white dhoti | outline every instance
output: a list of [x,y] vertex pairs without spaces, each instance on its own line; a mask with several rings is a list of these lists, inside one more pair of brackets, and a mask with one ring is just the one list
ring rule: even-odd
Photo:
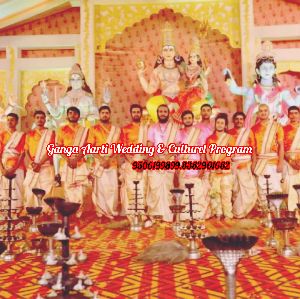
[[213,214],[219,217],[223,215],[228,218],[233,218],[232,207],[232,202],[233,180],[233,175],[229,173],[223,173],[219,174],[219,173],[212,172],[210,175],[210,179],[211,189],[209,193],[211,198],[211,208]]
[[234,217],[238,218],[242,218],[246,216],[254,207],[257,201],[258,197],[257,184],[254,176],[251,171],[251,161],[247,162],[247,164],[242,166],[243,167],[238,168],[238,165],[244,161],[236,161],[232,162],[232,166],[234,179],[233,194],[233,213]]
[[59,174],[60,172],[60,162],[62,159],[61,155],[58,154],[54,154],[53,157],[53,163],[55,176]]
[[96,176],[93,184],[92,200],[94,205],[95,205],[97,216],[100,217],[103,215],[110,217],[118,215],[118,185],[117,168],[109,168],[103,170],[101,177]]
[[288,210],[293,211],[298,208],[297,207],[298,199],[298,195],[296,191],[293,187],[293,185],[300,184],[300,170],[293,169],[285,160],[284,169],[284,173],[283,177],[284,177],[283,191],[288,194]]
[[77,216],[81,216],[83,201],[87,191],[87,187],[89,183],[88,176],[89,172],[87,168],[86,163],[84,163],[74,169],[70,168],[66,163],[63,167],[61,176],[64,183],[64,187],[65,199],[66,201],[71,202],[80,203],[82,208],[77,212]]
[[[120,179],[122,183],[120,190],[120,196],[122,208],[121,214],[122,216],[131,214],[135,213],[133,209],[135,204],[135,185],[132,181],[139,181],[137,186],[138,192],[138,199],[137,201],[139,209],[144,209],[145,207],[146,180],[147,175],[146,171],[138,172],[132,169],[132,163],[126,162],[121,165],[120,170]],[[145,211],[139,210],[140,213],[144,213]]]
[[194,187],[192,189],[193,200],[193,204],[192,208],[194,212],[193,213],[193,217],[195,220],[204,219],[207,213],[207,211],[209,207],[209,201],[206,201],[203,186],[202,180],[198,177],[185,177],[181,175],[180,174],[179,181],[180,188],[185,190],[183,196],[182,200],[182,204],[185,205],[185,209],[183,211],[180,216],[181,220],[185,220],[190,219],[190,215],[189,196],[188,190],[185,186],[185,184],[194,184]]
[[[38,188],[42,189],[46,191],[45,198],[51,191],[53,186],[54,180],[54,169],[52,165],[43,165],[38,173],[34,172],[31,168],[28,168],[27,171],[23,185],[24,187],[25,205],[26,207],[33,206],[37,206],[39,205],[35,196],[32,191],[33,188]],[[45,211],[49,210],[49,206],[43,202],[42,201],[43,210]]]
[[173,219],[173,215],[169,207],[172,203],[172,195],[170,191],[173,187],[174,172],[166,171],[158,171],[150,170],[148,173],[148,183],[147,198],[146,203],[147,201],[148,211],[149,215],[163,215],[163,220],[171,223]]
[[282,173],[278,173],[276,169],[277,169],[277,165],[273,164],[267,164],[262,174],[257,177],[258,189],[259,198],[261,207],[266,207],[267,205],[267,198],[266,200],[267,190],[266,179],[263,175],[270,175],[270,178],[268,179],[269,185],[269,193],[276,192],[282,192],[282,184],[281,186]]
[[210,218],[212,213],[211,212],[211,199],[209,194],[211,187],[209,179],[209,172],[205,170],[204,175],[202,178],[203,194],[205,202],[205,205],[207,205],[207,209],[205,215],[204,214],[205,219],[206,219]]
[[[24,203],[23,198],[23,188],[24,174],[24,170],[20,169],[17,169],[15,173],[16,177],[12,180],[12,208],[15,209],[20,209],[22,208]],[[5,176],[1,175],[0,180],[0,195],[1,203],[0,201],[1,208],[8,208],[8,203],[9,202],[5,201],[9,199],[9,181]]]

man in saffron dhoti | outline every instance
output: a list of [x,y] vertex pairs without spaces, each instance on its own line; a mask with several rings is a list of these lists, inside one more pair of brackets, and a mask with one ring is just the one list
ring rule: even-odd
[[[63,164],[61,168],[60,166],[62,182],[64,182],[65,201],[80,203],[81,206],[76,215],[79,219],[82,213],[82,207],[84,198],[86,194],[88,183],[88,171],[85,159],[81,151],[77,154],[73,154],[69,157],[65,154],[61,154]],[[80,116],[79,108],[70,106],[67,111],[68,124],[65,125],[59,128],[56,138],[56,146],[72,146],[80,148],[85,145],[88,135],[88,129],[82,126],[78,123]]]
[[292,106],[288,108],[288,112],[289,124],[283,128],[284,132],[284,155],[285,159],[284,168],[284,192],[289,193],[288,202],[288,209],[292,211],[297,208],[298,198],[297,193],[293,187],[296,184],[300,184],[300,110],[297,106]]
[[[63,97],[59,99],[56,106],[50,103],[48,92],[46,85],[44,81],[41,83],[42,91],[42,95],[41,93],[42,100],[50,114],[49,123],[52,119],[52,124],[56,127],[58,127],[65,124],[66,111],[70,107],[76,107],[80,110],[80,115],[79,124],[85,127],[90,127],[90,124],[95,124],[96,120],[98,120],[98,110],[93,97],[92,92],[85,79],[85,77],[79,64],[75,63],[72,67],[69,73],[69,85],[67,89],[66,93]],[[55,171],[55,185],[60,186],[61,182],[60,171],[59,167],[60,163],[60,155],[54,155],[53,160]]]
[[[113,154],[112,149],[108,149],[108,154],[100,154],[94,155],[94,161],[90,170],[90,172],[94,179],[93,182],[93,188],[92,199],[96,209],[96,213],[99,218],[103,216],[113,219],[113,217],[118,215],[118,188],[117,165],[117,156]],[[91,128],[90,131],[88,141],[92,146],[100,146],[107,143],[107,144],[118,143],[120,136],[120,128],[112,125],[110,121],[111,111],[109,107],[104,105],[99,108],[99,114],[100,122]]]
[[[32,191],[33,188],[39,188],[45,190],[46,194],[50,193],[54,182],[54,171],[52,157],[49,157],[47,153],[47,144],[55,144],[55,132],[46,128],[45,129],[46,115],[41,109],[34,112],[34,118],[35,128],[26,134],[25,149],[25,153],[26,159],[29,164],[27,170],[24,182],[24,188],[25,206],[38,206],[39,204]],[[43,210],[45,211],[49,210],[49,206],[42,202]]]
[[[138,201],[138,208],[140,209],[144,208],[145,199],[146,177],[146,170],[132,170],[132,163],[135,161],[140,161],[148,157],[144,155],[136,154],[125,154],[125,162],[121,165],[120,170],[120,178],[122,182],[120,193],[122,208],[121,216],[135,213],[132,209],[134,206],[135,200],[135,185],[132,181],[139,181],[138,188],[139,192]],[[142,107],[137,104],[132,104],[130,107],[130,111],[132,122],[122,128],[121,133],[120,142],[124,144],[124,146],[128,146],[132,144],[140,144],[147,145],[147,138],[148,124],[141,123],[142,111]]]
[[7,130],[0,132],[0,169],[1,173],[0,182],[0,192],[1,204],[2,208],[8,208],[7,202],[3,201],[8,199],[9,193],[9,180],[5,176],[13,174],[17,174],[16,175],[12,182],[12,198],[16,200],[12,200],[12,209],[21,209],[23,206],[23,202],[22,198],[23,194],[23,188],[24,172],[25,168],[24,163],[24,156],[25,134],[16,130],[19,118],[17,114],[13,113],[9,113],[7,116]]
[[[188,190],[185,186],[185,184],[194,184],[193,193],[193,207],[194,213],[193,215],[194,219],[204,219],[208,218],[210,214],[209,201],[206,201],[202,182],[202,178],[204,174],[204,170],[191,169],[187,170],[179,170],[175,172],[175,176],[179,176],[179,187],[185,190],[185,192],[183,195],[183,203],[186,207],[181,216],[182,220],[190,219],[189,199],[188,194]],[[178,131],[176,138],[176,143],[181,144],[187,144],[190,146],[204,145],[200,143],[201,134],[201,130],[193,126],[194,119],[194,115],[192,111],[187,110],[182,113],[182,121],[185,127]],[[178,160],[183,161],[198,161],[203,160],[206,156],[199,154],[182,154],[178,156]]]
[[[233,218],[232,205],[233,177],[230,169],[222,169],[218,168],[220,169],[211,170],[209,176],[211,188],[209,192],[211,199],[211,206],[212,212],[219,219],[224,215],[226,220],[228,218]],[[212,135],[208,137],[206,142],[208,150],[206,155],[207,157],[207,161],[218,162],[230,162],[232,158],[224,154],[213,152],[215,153],[210,153],[209,148],[210,144],[217,144],[217,146],[234,146],[234,140],[232,136],[226,132],[227,130],[228,122],[227,113],[219,113],[215,120],[215,131]]]
[[[201,121],[195,126],[201,131],[200,136],[200,144],[205,144],[208,137],[208,136],[212,135],[214,131],[214,127],[211,121],[212,109],[212,107],[208,104],[203,104],[201,107],[200,111],[201,117]],[[210,203],[210,199],[209,192],[211,188],[209,180],[209,173],[211,173],[207,170],[205,170],[202,179],[203,192],[207,203]],[[210,213],[206,215],[208,216]]]
[[201,130],[201,141],[199,141],[203,144],[205,144],[207,137],[213,134],[214,128],[211,122],[212,108],[209,104],[203,104],[201,107],[201,112],[200,110],[201,116],[201,121],[195,126]]
[[284,135],[283,130],[280,124],[274,120],[270,120],[270,111],[268,105],[264,104],[260,104],[258,110],[258,123],[253,126],[252,129],[255,139],[256,155],[256,161],[254,161],[253,167],[254,173],[257,177],[258,189],[261,209],[265,209],[267,205],[266,196],[266,179],[263,175],[270,175],[269,181],[270,193],[275,192],[282,192],[282,188],[281,183],[282,177],[284,153],[283,140]]
[[[246,217],[248,213],[252,210],[256,203],[258,198],[258,194],[256,181],[251,169],[252,163],[252,157],[251,153],[249,154],[236,154],[232,156],[232,169],[234,178],[233,199],[233,213],[234,217],[239,218]],[[233,128],[227,132],[232,135],[235,141],[235,146],[247,146],[252,147],[252,152],[256,151],[255,150],[255,143],[254,136],[253,132],[249,129],[244,127],[246,116],[243,112],[236,112],[233,116],[234,129]]]
[[[149,170],[148,175],[147,205],[149,215],[162,215],[164,221],[171,222],[173,218],[172,212],[169,207],[172,203],[172,197],[170,191],[173,187],[174,170]],[[169,110],[168,106],[163,104],[158,107],[157,110],[158,123],[151,126],[148,131],[148,146],[156,146],[160,143],[163,143],[166,147],[171,143],[175,143],[175,140],[179,125],[169,120]],[[156,160],[165,161],[169,161],[173,158],[170,154],[167,153],[163,154],[158,154],[153,158]]]

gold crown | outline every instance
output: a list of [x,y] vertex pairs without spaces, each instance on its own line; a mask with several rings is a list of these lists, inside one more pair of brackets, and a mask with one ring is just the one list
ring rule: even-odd
[[273,51],[273,46],[271,41],[266,41],[262,43],[261,47],[261,51],[256,57],[257,62],[259,60],[261,60],[267,58],[271,58],[275,59],[275,56]]
[[167,46],[171,46],[175,47],[175,44],[173,34],[173,29],[170,23],[168,22],[166,22],[162,30],[162,47]]
[[193,40],[191,49],[190,53],[194,53],[200,56],[201,56],[200,43],[199,39],[196,37],[194,37]]
[[72,67],[69,73],[69,77],[70,79],[71,75],[76,74],[80,75],[82,79],[84,79],[84,75],[79,64],[77,63],[75,63]]

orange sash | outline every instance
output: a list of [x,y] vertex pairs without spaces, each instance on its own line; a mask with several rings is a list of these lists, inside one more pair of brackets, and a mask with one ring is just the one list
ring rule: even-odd
[[262,175],[266,166],[268,162],[268,160],[273,159],[273,158],[278,156],[277,153],[272,153],[271,150],[272,143],[275,137],[277,131],[278,123],[274,121],[269,123],[266,129],[263,140],[262,149],[261,153],[258,155],[258,159],[254,172],[257,176]]

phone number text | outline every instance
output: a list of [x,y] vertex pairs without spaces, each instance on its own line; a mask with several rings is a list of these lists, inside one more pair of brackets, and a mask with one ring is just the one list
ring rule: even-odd
[[134,161],[132,164],[132,169],[135,170],[192,170],[229,170],[231,166],[229,161]]

